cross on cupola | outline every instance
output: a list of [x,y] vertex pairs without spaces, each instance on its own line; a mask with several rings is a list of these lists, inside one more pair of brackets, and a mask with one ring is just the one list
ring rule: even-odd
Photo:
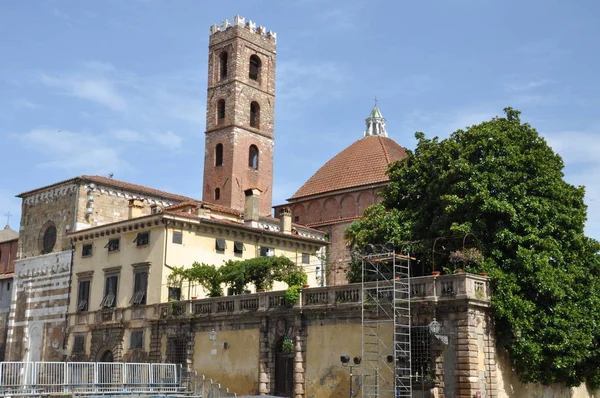
[[377,105],[377,99],[375,99],[375,104],[369,116],[366,120],[366,129],[364,133],[364,137],[371,136],[380,136],[387,137],[387,133],[385,129],[385,124],[386,120],[383,117]]

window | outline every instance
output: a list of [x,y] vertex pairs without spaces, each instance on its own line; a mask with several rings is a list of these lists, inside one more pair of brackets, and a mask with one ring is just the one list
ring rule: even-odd
[[9,291],[11,286],[11,283],[9,282],[7,282],[7,289],[5,290]]
[[228,53],[226,52],[222,52],[219,57],[220,65],[220,80],[224,79],[227,77],[228,67]]
[[144,271],[138,271],[134,273],[134,284],[133,295],[130,301],[130,304],[135,305],[146,305],[147,286],[148,278],[148,273],[145,269]]
[[252,101],[250,107],[250,127],[257,128],[259,128],[260,122],[260,107],[258,103],[254,101]]
[[219,200],[220,198],[220,188],[216,188],[214,192],[214,198],[215,200]]
[[137,235],[136,239],[134,241],[137,245],[137,247],[147,246],[149,243],[149,232],[139,232]]
[[216,238],[215,245],[217,252],[224,252],[226,248],[226,243],[225,239]]
[[90,280],[80,280],[78,288],[78,302],[77,311],[83,312],[88,311],[89,307],[90,285]]
[[144,345],[144,334],[143,330],[132,330],[130,338],[130,349],[143,349]]
[[249,149],[249,167],[255,170],[258,170],[259,158],[259,153],[258,149],[255,145],[251,145]]
[[238,241],[234,242],[234,253],[237,254],[242,254],[244,250],[244,247],[243,242],[236,242]]
[[223,162],[223,145],[220,143],[216,145],[215,150],[215,166],[222,166]]
[[56,243],[57,235],[57,231],[56,227],[52,222],[48,222],[44,230],[42,241],[42,248],[44,254],[52,252],[53,249]]
[[168,338],[167,343],[167,363],[181,364],[185,365],[187,361],[188,344],[188,340],[186,338],[178,337],[174,337],[172,338]]
[[108,252],[112,252],[117,251],[119,250],[120,240],[120,238],[112,238],[114,239],[110,239],[105,247],[106,248],[108,248]]
[[253,80],[259,80],[261,68],[261,61],[259,57],[257,55],[253,54],[250,58],[249,63],[249,78]]
[[82,257],[88,257],[92,256],[93,252],[93,245],[91,244],[84,244],[82,247]]
[[105,283],[104,296],[100,306],[103,308],[108,308],[115,307],[116,305],[117,292],[119,276],[117,275],[110,275],[105,277]]
[[431,355],[431,335],[428,326],[416,326],[411,328],[411,362],[412,376],[415,381],[432,381],[435,374],[435,370]]
[[274,255],[274,248],[263,246],[261,246],[260,249],[260,256],[265,257],[275,256]]
[[168,287],[168,300],[171,301],[176,300],[174,301],[179,301],[181,297],[181,288],[179,287]]
[[85,336],[83,335],[75,335],[74,337],[73,352],[76,353],[80,353],[84,352],[85,348]]
[[308,253],[302,253],[302,264],[310,264],[310,254]]
[[180,231],[175,231],[173,232],[172,243],[177,244],[182,244],[182,232]]
[[225,105],[225,101],[224,99],[220,99],[217,103],[217,122],[219,122],[225,119],[225,114],[226,110]]
[[300,221],[300,217],[298,216],[294,216],[294,222],[298,223]]

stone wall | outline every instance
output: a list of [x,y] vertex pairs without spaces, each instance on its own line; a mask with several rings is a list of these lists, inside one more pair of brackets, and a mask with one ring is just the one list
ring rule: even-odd
[[[304,289],[299,304],[287,305],[282,291],[159,304],[92,312],[70,319],[70,334],[84,334],[92,346],[87,351],[87,359],[96,360],[109,349],[115,358],[159,362],[176,362],[218,381],[238,394],[287,394],[282,388],[289,387],[295,398],[314,398],[326,396],[347,396],[349,392],[349,370],[339,362],[340,355],[361,356],[361,314],[362,292],[360,284]],[[411,291],[413,295],[412,318],[413,325],[427,331],[427,325],[435,318],[441,325],[438,337],[425,333],[428,340],[426,356],[432,367],[427,374],[432,376],[415,388],[415,396],[452,398],[476,396],[496,397],[496,377],[493,354],[494,337],[488,321],[490,292],[487,279],[479,276],[464,274],[411,278]],[[128,348],[128,332],[134,329],[145,330],[145,356]],[[391,323],[381,324],[383,347],[391,347]],[[353,385],[358,392],[362,382],[361,375],[368,363],[354,369]],[[282,343],[285,337],[292,339],[292,351],[284,352]],[[213,329],[218,333],[213,343],[208,336]],[[448,345],[439,336],[448,337]]]
[[139,206],[137,216],[150,215],[152,205],[167,206],[174,204],[174,200],[154,195],[147,195],[87,181],[78,178],[47,188],[38,190],[23,196],[19,246],[19,258],[26,258],[45,254],[42,245],[44,232],[48,226],[52,225],[56,227],[56,243],[52,251],[70,250],[70,243],[67,233],[124,220],[129,218],[130,200],[137,198]]
[[58,252],[69,249],[70,245],[66,234],[75,228],[77,218],[76,211],[76,205],[80,187],[72,181],[46,189],[38,191],[24,197],[22,203],[22,211],[20,228],[19,251],[19,258],[26,258],[40,255],[44,253],[43,246],[43,238],[45,230],[52,225],[56,228],[56,243],[52,250]]
[[275,213],[279,214],[282,208],[290,206],[292,213],[292,218],[294,222],[322,230],[328,234],[330,245],[328,249],[326,269],[327,285],[340,285],[348,283],[346,275],[350,258],[350,253],[344,239],[345,230],[355,221],[362,217],[366,208],[381,201],[379,194],[383,185],[379,185],[358,189],[349,190],[345,192],[324,194],[315,198],[292,200],[289,205],[283,205],[275,206]]
[[[271,214],[273,167],[274,110],[275,100],[275,39],[253,25],[247,27],[240,21],[240,26],[224,26],[222,30],[217,30],[210,36],[209,53],[206,123],[206,139],[205,146],[203,200],[210,203],[214,203],[244,211],[244,190],[257,188],[262,191],[260,198],[260,215],[266,216]],[[259,162],[257,170],[249,166],[249,147],[254,144],[259,150]],[[256,80],[249,77],[250,57],[258,57],[260,61],[260,71]],[[257,123],[251,126],[251,105],[254,102],[258,104]],[[222,164],[216,164],[215,159],[216,146],[223,145]],[[219,117],[219,102],[224,102],[224,114]],[[226,76],[222,76],[221,65],[226,66]],[[216,188],[220,190],[218,199],[215,193]],[[227,62],[222,60],[226,53]]]
[[16,261],[14,279],[14,290],[9,320],[7,344],[7,359],[13,361],[34,360],[55,361],[62,361],[65,356],[66,319],[70,281],[71,261],[71,251],[64,251]]

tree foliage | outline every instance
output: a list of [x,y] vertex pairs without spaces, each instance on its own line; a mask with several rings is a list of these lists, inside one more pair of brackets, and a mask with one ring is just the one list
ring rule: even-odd
[[[389,170],[390,184],[384,191],[382,203],[366,210],[364,218],[347,230],[347,240],[358,247],[370,243],[417,241],[412,254],[418,256],[427,271],[455,266],[452,260],[466,259],[466,270],[473,272],[487,272],[492,279],[494,290],[492,299],[498,343],[509,351],[515,368],[523,381],[575,385],[586,379],[594,386],[600,385],[600,274],[599,243],[583,235],[586,212],[583,187],[572,186],[563,180],[563,161],[528,123],[521,123],[519,111],[507,108],[504,116],[455,132],[447,139],[427,139],[423,133],[416,133],[417,147],[409,157],[392,165]],[[356,278],[358,273],[355,265],[348,276]]]
[[223,295],[223,285],[231,287],[234,294],[243,294],[249,284],[253,284],[257,290],[262,289],[267,290],[271,289],[275,281],[285,282],[289,287],[296,286],[301,286],[307,282],[307,274],[291,260],[284,256],[273,256],[269,257],[260,257],[244,260],[230,260],[224,263],[220,268],[195,261],[191,268],[175,267],[169,277],[170,283],[180,287],[182,280],[187,280],[191,283],[199,283],[209,297],[219,297]]

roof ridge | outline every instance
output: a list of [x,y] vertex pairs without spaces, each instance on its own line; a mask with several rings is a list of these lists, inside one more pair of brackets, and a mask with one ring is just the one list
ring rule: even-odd
[[387,150],[387,149],[382,141],[382,138],[385,138],[381,136],[377,136],[378,139],[379,137],[379,142],[383,150],[386,161],[389,165],[390,161],[390,159],[389,154]]

